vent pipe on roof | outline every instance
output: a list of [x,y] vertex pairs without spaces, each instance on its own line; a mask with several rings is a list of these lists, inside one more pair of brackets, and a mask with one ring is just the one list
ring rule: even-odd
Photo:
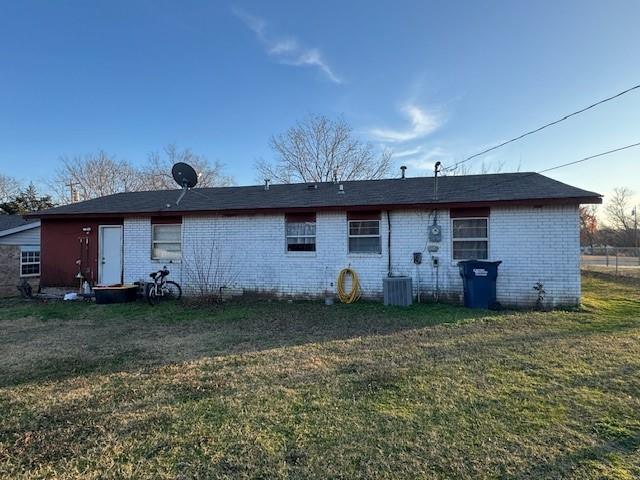
[[265,178],[264,190],[267,191],[269,190],[270,186],[271,179]]
[[440,171],[441,162],[439,161],[435,163],[434,170],[434,200],[438,200],[438,175]]
[[401,171],[401,178],[403,179],[407,178],[405,176],[405,172],[407,168],[405,165],[403,165],[400,167]]

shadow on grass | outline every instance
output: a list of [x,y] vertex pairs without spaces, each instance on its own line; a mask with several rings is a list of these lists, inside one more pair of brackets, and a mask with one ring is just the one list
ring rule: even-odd
[[59,380],[94,374],[134,371],[210,357],[247,353],[284,347],[393,334],[437,325],[462,323],[481,319],[493,322],[505,317],[512,326],[520,322],[534,323],[534,331],[498,332],[499,337],[460,338],[470,351],[498,347],[512,347],[598,333],[616,333],[640,325],[638,299],[627,298],[622,305],[615,299],[607,299],[606,286],[625,288],[626,280],[613,284],[588,275],[591,306],[584,312],[490,312],[443,304],[415,304],[408,308],[387,307],[375,302],[362,302],[351,305],[326,306],[318,302],[254,301],[231,302],[223,307],[171,304],[152,307],[143,302],[115,305],[98,305],[86,303],[0,301],[0,363],[5,366],[0,373],[0,387]]
[[31,303],[17,301],[5,303],[8,308],[0,313],[0,327],[5,331],[0,340],[0,362],[7,366],[0,374],[0,388],[44,381],[57,381],[81,376],[138,370],[210,357],[247,353],[271,349],[390,334],[441,324],[455,324],[497,314],[493,312],[466,309],[458,306],[438,304],[418,304],[408,308],[386,307],[378,303],[364,302],[358,304],[328,306],[315,302],[232,302],[223,308],[168,304],[153,308],[141,302],[123,305],[66,304],[61,302]]
[[575,475],[578,468],[581,467],[589,468],[588,462],[595,462],[606,465],[614,462],[614,457],[628,455],[632,454],[640,448],[640,432],[636,431],[625,435],[620,435],[615,438],[605,439],[596,445],[579,449],[577,451],[558,456],[549,462],[536,465],[531,469],[517,476],[520,478],[530,478],[534,479],[545,478],[559,478],[559,475]]
[[97,374],[102,374],[134,370],[129,366],[138,359],[143,352],[139,349],[130,349],[94,358],[84,355],[73,356],[51,357],[27,370],[23,370],[19,376],[10,375],[6,376],[0,374],[0,387],[9,387],[55,380],[61,380]]

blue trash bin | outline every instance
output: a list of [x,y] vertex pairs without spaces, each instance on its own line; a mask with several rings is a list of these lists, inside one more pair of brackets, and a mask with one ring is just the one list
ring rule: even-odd
[[472,260],[458,262],[460,273],[463,280],[464,298],[464,306],[470,308],[494,309],[499,307],[496,298],[496,282],[498,271],[498,266],[503,262],[499,261],[495,262]]

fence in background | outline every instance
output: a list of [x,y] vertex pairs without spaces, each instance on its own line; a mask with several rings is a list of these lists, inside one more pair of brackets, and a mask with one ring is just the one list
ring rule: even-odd
[[617,275],[640,277],[640,250],[633,247],[582,247],[581,268],[584,270],[595,271]]

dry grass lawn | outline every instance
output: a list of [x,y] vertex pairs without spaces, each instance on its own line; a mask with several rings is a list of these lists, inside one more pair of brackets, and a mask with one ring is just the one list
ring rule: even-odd
[[588,265],[581,267],[588,273],[592,272],[606,274],[614,276],[616,275],[618,276],[640,278],[640,266],[621,266],[616,270],[616,266],[609,266]]
[[219,309],[167,305],[154,309],[144,304],[106,306],[12,301],[0,302],[0,477],[15,479],[56,478],[108,479],[323,478],[616,478],[640,478],[640,281],[588,274],[584,278],[584,308],[576,312],[479,312],[451,306],[422,305],[403,310],[368,303],[329,307],[313,303],[238,303]]

